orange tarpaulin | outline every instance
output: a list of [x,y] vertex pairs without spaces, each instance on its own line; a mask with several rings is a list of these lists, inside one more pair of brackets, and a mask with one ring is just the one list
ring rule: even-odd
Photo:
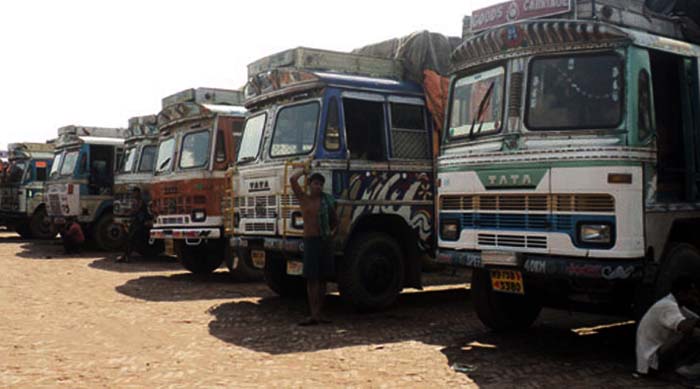
[[433,144],[433,155],[437,155],[439,150],[439,146],[441,139],[442,126],[445,120],[445,111],[448,97],[449,87],[449,78],[441,76],[437,73],[431,70],[425,70],[424,73],[423,87],[428,108],[433,118],[434,129]]

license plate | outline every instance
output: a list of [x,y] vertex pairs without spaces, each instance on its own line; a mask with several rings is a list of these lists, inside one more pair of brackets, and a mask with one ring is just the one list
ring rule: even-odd
[[251,253],[251,257],[253,264],[256,268],[263,269],[265,265],[265,251],[259,250],[252,250]]
[[303,274],[303,263],[298,261],[287,261],[287,274],[290,275],[294,275],[299,276]]
[[166,239],[164,240],[165,246],[165,254],[168,256],[176,256],[175,248],[174,245],[174,241],[171,239]]
[[490,272],[492,288],[495,291],[517,294],[525,294],[522,274],[520,271],[508,270],[499,270],[491,270]]

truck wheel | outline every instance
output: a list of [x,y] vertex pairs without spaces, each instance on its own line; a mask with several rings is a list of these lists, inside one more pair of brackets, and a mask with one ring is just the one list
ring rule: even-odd
[[[254,267],[249,257],[249,250],[240,249],[238,250],[233,250],[227,246],[225,262],[230,274],[238,280],[257,281],[263,279],[263,271],[260,270]],[[237,261],[236,266],[234,269],[234,261]]]
[[659,299],[669,294],[673,283],[678,277],[682,275],[700,279],[700,252],[692,245],[685,243],[673,243],[663,260],[660,271],[658,275],[654,289],[654,300],[648,302],[648,307]]
[[36,239],[51,239],[56,238],[57,232],[47,214],[46,210],[43,206],[35,211],[30,220],[29,227],[32,237]]
[[384,308],[392,304],[398,296],[403,286],[404,266],[402,252],[397,242],[390,236],[384,233],[367,233],[359,236],[350,243],[349,250],[343,261],[337,274],[338,285],[341,297],[360,310],[374,310]]
[[518,295],[492,291],[490,274],[487,270],[479,269],[474,269],[472,276],[471,288],[472,294],[472,298],[477,315],[483,324],[495,331],[509,331],[526,329],[531,326],[538,316],[542,307],[540,303],[532,297],[527,295]]
[[126,239],[126,232],[122,226],[114,222],[114,216],[110,213],[108,213],[103,215],[94,227],[95,235],[95,241],[99,249],[107,251],[120,251],[124,246],[124,239]]
[[283,257],[274,253],[267,252],[264,270],[264,279],[269,288],[281,297],[301,297],[306,296],[306,284],[304,278],[297,276],[291,276],[286,273],[286,263]]
[[224,258],[224,254],[221,245],[210,242],[203,242],[196,246],[187,245],[184,241],[179,240],[175,242],[178,260],[180,261],[184,268],[193,273],[200,275],[209,274],[219,268]]

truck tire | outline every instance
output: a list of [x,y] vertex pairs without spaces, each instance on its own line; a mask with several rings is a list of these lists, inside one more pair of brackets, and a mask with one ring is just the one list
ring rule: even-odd
[[373,232],[363,234],[353,239],[348,247],[348,251],[337,273],[338,287],[342,298],[360,310],[376,310],[384,308],[395,302],[403,286],[404,270],[403,254],[399,245],[389,234]]
[[538,317],[542,307],[540,303],[532,296],[524,295],[519,295],[497,292],[492,290],[490,274],[488,270],[476,269],[472,273],[471,292],[473,302],[477,315],[483,324],[495,331],[512,331],[525,329],[531,326]]
[[306,284],[304,278],[297,276],[291,276],[287,274],[285,259],[280,255],[271,252],[267,252],[263,274],[265,282],[271,290],[281,297],[296,298],[306,296]]
[[29,229],[31,233],[32,238],[37,239],[53,239],[56,237],[57,233],[56,229],[48,217],[45,207],[41,206],[34,213],[31,218],[29,222]]
[[114,222],[114,216],[110,213],[106,213],[101,216],[94,228],[94,235],[98,248],[105,251],[118,251],[123,248],[126,237],[126,233],[121,225]]
[[[260,270],[254,267],[251,262],[249,256],[249,250],[246,249],[232,250],[229,246],[226,251],[226,256],[225,261],[230,273],[236,280],[249,281],[259,281],[263,279],[263,271]],[[236,266],[234,269],[234,261],[237,261]]]
[[187,245],[185,241],[179,240],[175,242],[177,255],[178,259],[185,269],[194,274],[202,275],[209,274],[219,268],[224,258],[223,248],[220,244],[211,242],[203,242],[196,246]]
[[663,259],[661,267],[655,283],[653,301],[647,301],[647,307],[660,299],[670,293],[671,287],[674,281],[681,275],[689,276],[696,279],[700,279],[700,252],[692,245],[685,243],[671,243],[670,247]]

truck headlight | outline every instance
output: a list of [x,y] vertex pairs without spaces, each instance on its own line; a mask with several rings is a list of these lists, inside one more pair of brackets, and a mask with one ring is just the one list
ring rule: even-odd
[[293,212],[291,216],[292,216],[292,227],[298,229],[303,229],[304,225],[303,217],[301,213],[299,212]]
[[440,235],[443,240],[449,240],[453,241],[458,240],[459,236],[459,226],[457,221],[451,220],[445,220],[441,222]]
[[612,228],[610,224],[581,224],[579,228],[579,235],[580,241],[585,243],[602,244],[612,244]]
[[191,218],[193,222],[201,222],[205,220],[206,218],[206,212],[203,210],[194,210],[191,215]]

